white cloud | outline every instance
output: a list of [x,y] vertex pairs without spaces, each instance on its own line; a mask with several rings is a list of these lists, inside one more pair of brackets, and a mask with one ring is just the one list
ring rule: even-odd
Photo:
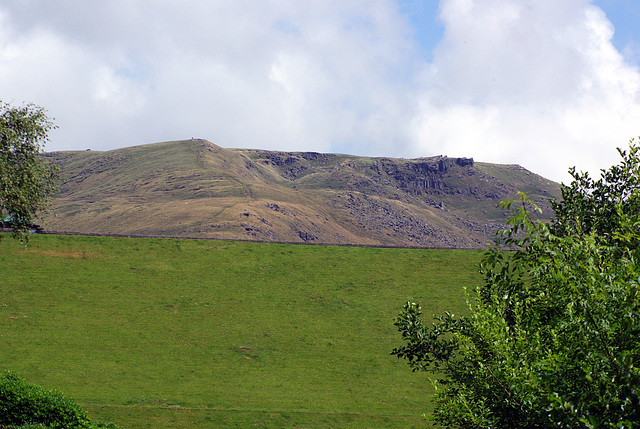
[[[412,42],[406,39],[409,29],[392,0],[336,2],[248,1],[118,1],[102,2],[33,0],[28,2],[8,0],[0,9],[6,25],[0,25],[2,93],[5,98],[34,101],[46,107],[58,120],[60,127],[48,150],[93,147],[102,149],[176,138],[205,137],[227,147],[260,147],[285,150],[354,151],[358,152],[395,150],[387,146],[411,118],[396,106],[407,104],[409,86],[402,79],[410,76]],[[19,52],[19,61],[6,61],[7,52]]]
[[105,149],[172,139],[203,137],[225,147],[250,147],[283,150],[337,151],[366,155],[405,156],[471,156],[480,161],[517,163],[551,178],[560,179],[570,165],[592,170],[618,162],[614,148],[640,132],[635,128],[640,116],[640,75],[611,44],[613,27],[600,10],[586,0],[442,0],[440,10],[446,34],[434,51],[432,63],[426,63],[407,20],[394,0],[294,1],[115,0],[107,2],[29,0],[5,0],[0,7],[0,93],[5,101],[31,101],[46,107],[60,126],[47,149]]
[[447,30],[425,75],[420,112],[415,122],[416,138],[420,141],[417,153],[431,150],[458,155],[469,154],[480,160],[519,163],[539,173],[558,180],[566,180],[565,171],[573,165],[593,173],[618,161],[615,146],[625,146],[628,139],[639,133],[640,105],[640,75],[612,45],[613,28],[602,11],[586,1],[522,0],[444,0],[440,14]]

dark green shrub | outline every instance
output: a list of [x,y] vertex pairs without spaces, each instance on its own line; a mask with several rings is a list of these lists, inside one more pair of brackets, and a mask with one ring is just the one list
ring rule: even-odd
[[100,428],[117,429],[117,425],[97,422],[93,422],[88,416],[85,411],[70,398],[54,390],[48,390],[33,384],[28,383],[12,371],[6,371],[0,375],[0,428],[31,429],[95,429]]

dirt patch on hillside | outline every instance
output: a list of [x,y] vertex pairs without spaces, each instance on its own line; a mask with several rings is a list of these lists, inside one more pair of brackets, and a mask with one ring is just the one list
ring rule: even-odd
[[53,249],[43,250],[33,249],[23,250],[24,253],[35,254],[50,257],[55,257],[77,259],[85,259],[89,257],[85,252],[74,251],[65,249]]

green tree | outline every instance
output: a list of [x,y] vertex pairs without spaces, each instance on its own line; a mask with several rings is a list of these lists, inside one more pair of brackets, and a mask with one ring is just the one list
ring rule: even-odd
[[[391,353],[405,359],[413,369],[436,373],[435,411],[431,417],[442,426],[455,428],[640,427],[640,256],[640,221],[638,209],[639,148],[632,140],[629,152],[621,151],[623,163],[603,172],[600,180],[595,181],[571,169],[575,181],[562,188],[563,202],[554,203],[555,217],[549,225],[532,219],[531,213],[538,208],[523,194],[500,236],[500,243],[515,247],[516,252],[505,252],[496,247],[488,251],[480,267],[485,283],[468,294],[469,316],[456,317],[447,313],[428,326],[424,321],[418,303],[407,303],[395,323],[405,343]],[[503,203],[506,210],[514,207],[512,201]]]
[[625,216],[617,216],[617,211],[621,210],[624,215],[630,216],[637,215],[640,211],[640,146],[632,139],[629,145],[629,152],[618,149],[620,155],[622,159],[621,163],[603,172],[598,180],[592,179],[588,173],[577,173],[574,167],[569,170],[573,180],[570,185],[561,187],[562,197],[561,202],[552,202],[552,207],[555,213],[555,218],[552,223],[553,234],[561,236],[574,233],[585,234],[594,233],[601,243],[615,245],[617,241],[616,236],[623,227],[621,223]]
[[43,147],[48,139],[48,132],[55,127],[43,108],[30,104],[20,107],[15,107],[0,101],[0,215],[9,222],[15,237],[26,240],[25,233],[40,215],[45,212],[49,204],[49,196],[56,190],[57,167],[46,161],[43,155]]

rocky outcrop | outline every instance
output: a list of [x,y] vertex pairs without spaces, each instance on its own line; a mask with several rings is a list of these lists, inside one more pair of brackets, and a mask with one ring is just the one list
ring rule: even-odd
[[400,189],[411,194],[419,196],[429,194],[451,194],[460,193],[460,188],[452,185],[451,180],[447,180],[449,171],[453,168],[457,168],[462,174],[471,175],[476,174],[472,168],[474,163],[473,158],[458,158],[436,157],[405,161],[400,161],[385,159],[380,160],[370,168],[377,174],[376,179],[383,182],[388,178],[392,179]]

